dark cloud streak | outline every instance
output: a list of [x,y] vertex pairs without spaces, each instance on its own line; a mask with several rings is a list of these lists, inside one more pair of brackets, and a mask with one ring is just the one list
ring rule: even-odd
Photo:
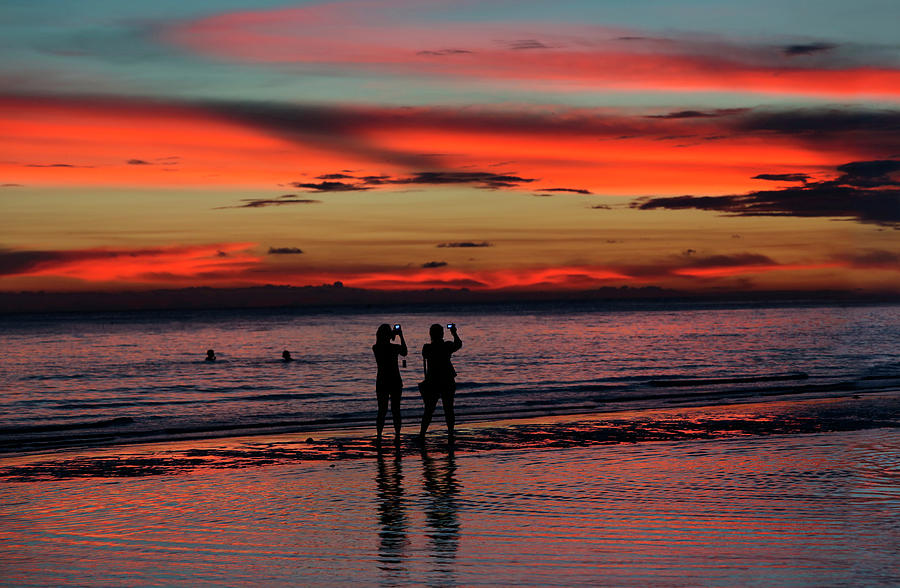
[[307,190],[320,193],[333,192],[363,191],[371,189],[369,186],[336,181],[323,181],[319,183],[305,183],[295,182],[291,184],[295,187],[307,189]]
[[536,179],[504,174],[497,174],[489,172],[451,172],[430,171],[426,172],[419,172],[408,178],[399,178],[388,183],[397,184],[420,184],[433,185],[456,184],[476,184],[482,187],[491,189],[517,187],[519,184],[532,182]]
[[455,242],[441,243],[436,246],[439,248],[478,248],[491,247],[494,245],[486,241],[480,242],[467,242]]
[[900,184],[889,175],[900,170],[900,161],[887,160],[853,162],[836,167],[844,174],[833,180],[810,182],[800,187],[790,187],[779,190],[756,191],[741,195],[654,197],[638,199],[630,206],[642,210],[665,209],[673,210],[692,209],[722,212],[738,216],[779,216],[849,218],[861,223],[876,224],[900,229],[900,189],[895,188]]
[[247,204],[233,206],[219,207],[216,209],[243,208],[260,208],[270,206],[277,206],[295,204],[317,204],[322,202],[319,200],[304,198],[298,198],[296,195],[288,194],[275,199],[247,199],[241,200]]
[[319,175],[316,179],[325,180],[354,179],[354,176],[343,173],[334,173],[330,174]]
[[554,192],[573,193],[585,195],[590,195],[593,193],[586,189],[562,188],[540,188],[541,191],[546,192]]
[[821,43],[797,44],[789,45],[782,47],[782,53],[787,56],[791,57],[795,56],[808,55],[830,51],[838,47],[838,45],[829,43]]
[[292,186],[319,193],[326,192],[340,192],[363,191],[379,186],[472,184],[485,189],[515,188],[521,184],[537,181],[533,178],[526,178],[510,174],[501,174],[490,172],[467,171],[463,172],[455,171],[423,171],[404,177],[394,177],[386,175],[363,176],[357,177],[344,174],[325,174],[318,178],[336,177],[359,180],[355,182],[324,181],[319,183],[292,182]]
[[439,50],[428,50],[418,51],[415,55],[426,56],[434,56],[436,57],[453,55],[472,54],[473,52],[468,50],[458,49],[443,49]]
[[773,181],[803,182],[805,182],[810,179],[810,175],[801,173],[785,174],[779,174],[763,173],[752,177],[752,179],[759,179]]
[[683,119],[706,118],[716,118],[741,114],[749,111],[751,109],[743,108],[735,108],[731,109],[718,109],[710,111],[686,110],[676,111],[661,115],[649,115],[644,118],[652,119]]
[[900,186],[900,182],[892,178],[891,174],[900,171],[900,161],[892,160],[875,160],[869,161],[853,162],[839,166],[836,169],[844,174],[834,181],[839,184],[846,184],[857,187],[872,188],[886,186]]
[[55,163],[53,164],[26,164],[25,167],[34,168],[92,168],[95,166],[89,166],[79,165],[64,163]]
[[552,47],[543,43],[535,39],[522,39],[518,40],[512,41],[507,44],[510,49],[515,50],[526,50],[547,49],[551,49]]

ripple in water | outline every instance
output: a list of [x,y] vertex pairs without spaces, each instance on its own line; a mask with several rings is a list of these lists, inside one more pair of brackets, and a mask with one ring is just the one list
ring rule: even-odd
[[722,585],[834,586],[889,585],[896,581],[896,552],[900,536],[899,433],[891,429],[585,448],[498,451],[469,454],[438,452],[335,462],[319,462],[111,481],[104,479],[0,485],[4,547],[0,560],[5,574],[23,584],[62,585],[156,584],[302,585],[501,585],[717,586]]

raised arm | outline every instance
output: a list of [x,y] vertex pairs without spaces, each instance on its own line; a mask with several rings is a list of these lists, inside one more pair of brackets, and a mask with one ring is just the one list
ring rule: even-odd
[[453,341],[451,349],[451,353],[459,350],[462,346],[462,342],[457,332],[455,324],[450,330],[453,337]]
[[408,354],[408,348],[403,335],[402,328],[398,332],[400,343],[400,348],[399,355],[406,357]]

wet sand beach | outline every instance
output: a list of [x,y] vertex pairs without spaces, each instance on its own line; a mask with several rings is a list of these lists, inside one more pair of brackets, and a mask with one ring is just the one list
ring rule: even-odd
[[787,586],[896,585],[896,555],[900,542],[900,416],[897,392],[852,397],[599,414],[462,425],[456,450],[448,450],[438,420],[434,437],[422,450],[409,441],[375,451],[369,430],[318,432],[311,440],[299,434],[143,445],[4,458],[0,494],[3,516],[0,576],[4,585],[446,585]]

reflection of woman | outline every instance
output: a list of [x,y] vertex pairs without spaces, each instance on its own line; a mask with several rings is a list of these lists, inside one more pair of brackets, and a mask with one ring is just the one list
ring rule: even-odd
[[458,517],[457,495],[460,491],[460,484],[456,478],[456,466],[454,453],[451,448],[443,459],[434,460],[424,449],[421,454],[423,471],[425,498],[424,504],[426,524],[434,531],[428,534],[431,540],[432,555],[435,559],[435,572],[452,577],[444,578],[439,585],[454,585],[452,576],[455,568],[453,564],[458,548],[460,524]]
[[429,331],[431,342],[424,345],[422,351],[425,376],[425,392],[423,398],[425,405],[420,432],[422,441],[431,421],[438,399],[442,401],[450,439],[452,440],[454,434],[455,416],[454,412],[455,380],[456,373],[451,362],[451,355],[462,347],[462,342],[458,335],[455,324],[449,325],[449,329],[453,337],[453,341],[443,341],[443,327],[439,324],[433,324]]
[[[402,381],[399,370],[398,361],[398,356],[406,356],[408,352],[402,331],[398,324],[394,330],[387,324],[381,324],[376,331],[376,342],[372,347],[377,364],[376,392],[378,403],[377,426],[377,443],[381,441],[389,400],[392,414],[395,433],[395,441],[400,442],[401,423],[400,405],[402,389]],[[398,335],[400,340],[400,345],[391,343]]]
[[379,568],[388,575],[386,584],[395,585],[402,578],[405,571],[404,558],[404,551],[408,543],[407,530],[409,523],[405,507],[401,453],[397,452],[392,462],[386,462],[383,452],[378,452],[378,469],[376,478],[378,502],[378,513],[380,525]]

